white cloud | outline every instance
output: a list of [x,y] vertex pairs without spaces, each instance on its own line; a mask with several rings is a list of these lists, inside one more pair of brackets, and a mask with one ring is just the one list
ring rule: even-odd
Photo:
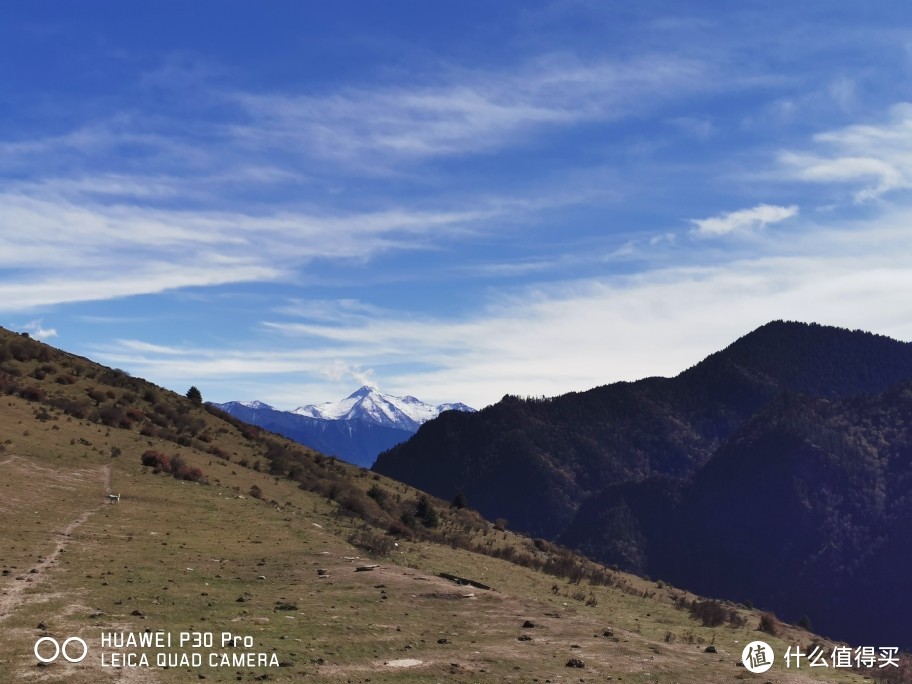
[[[268,322],[268,328],[279,334],[270,348],[223,350],[186,349],[184,355],[135,353],[123,347],[102,350],[105,361],[178,388],[191,378],[215,392],[237,392],[239,387],[250,388],[248,394],[287,408],[340,395],[351,388],[344,376],[349,369],[370,367],[388,392],[414,394],[429,401],[462,401],[480,407],[499,399],[505,393],[536,395],[582,390],[611,381],[675,374],[769,320],[784,318],[872,330],[902,339],[912,339],[912,315],[906,293],[912,290],[912,244],[906,239],[908,216],[901,212],[862,232],[857,225],[834,228],[808,226],[782,249],[780,240],[759,245],[773,251],[753,257],[714,265],[657,269],[629,276],[540,285],[507,298],[491,300],[479,313],[457,320],[398,315],[389,311],[352,319]],[[896,245],[888,253],[877,246],[883,244]]]
[[878,198],[894,190],[912,188],[912,103],[901,103],[892,107],[886,123],[854,125],[818,134],[812,138],[817,147],[812,151],[783,151],[779,156],[780,164],[791,177],[810,182],[831,184],[838,183],[861,186],[854,194],[855,201],[860,202]]
[[778,223],[797,215],[799,211],[798,207],[794,205],[788,207],[765,204],[761,204],[752,208],[735,211],[704,219],[693,219],[689,221],[697,227],[691,232],[701,237],[716,237],[736,233],[743,233],[761,229],[768,225]]
[[329,364],[318,369],[318,372],[324,377],[336,383],[342,382],[351,379],[355,381],[359,386],[368,386],[377,387],[375,379],[375,372],[372,368],[364,370],[357,366],[354,366],[339,359],[335,359]]
[[44,327],[42,319],[38,319],[29,322],[19,327],[30,333],[35,337],[42,340],[59,336],[55,328],[48,328]]
[[11,311],[69,302],[103,300],[188,287],[289,278],[295,270],[315,260],[366,261],[391,250],[426,249],[446,239],[474,229],[516,207],[509,202],[460,211],[431,211],[396,209],[360,213],[277,211],[261,214],[196,209],[161,209],[140,205],[100,203],[83,196],[80,202],[30,188],[31,192],[0,192],[0,269],[22,269],[27,275],[0,281],[0,310]]
[[399,159],[417,159],[445,155],[459,156],[507,147],[526,134],[543,127],[569,126],[582,122],[619,120],[680,94],[718,87],[718,81],[707,64],[677,56],[649,56],[627,61],[595,61],[586,63],[564,57],[539,59],[512,72],[460,72],[442,76],[437,83],[417,87],[383,86],[356,88],[318,96],[238,93],[233,96],[253,120],[252,124],[231,126],[231,135],[253,147],[280,147],[343,161],[368,164]]

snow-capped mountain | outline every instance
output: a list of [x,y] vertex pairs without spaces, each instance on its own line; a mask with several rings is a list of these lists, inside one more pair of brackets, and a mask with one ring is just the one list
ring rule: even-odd
[[438,416],[443,411],[448,410],[475,411],[462,403],[435,405],[427,404],[412,396],[399,397],[382,393],[378,389],[368,386],[364,386],[341,401],[299,407],[291,412],[299,415],[327,420],[346,420],[359,419],[380,425],[415,432],[421,424]]
[[272,409],[275,408],[263,402],[256,400],[248,402],[235,402],[242,406],[251,409]]
[[364,386],[341,401],[303,406],[291,411],[281,411],[261,401],[240,402],[234,401],[214,406],[244,421],[278,433],[329,455],[333,455],[360,466],[370,467],[379,453],[411,437],[421,425],[447,410],[474,412],[472,408],[460,403],[449,403],[436,406],[424,403],[412,396],[399,397],[382,393],[376,388]]

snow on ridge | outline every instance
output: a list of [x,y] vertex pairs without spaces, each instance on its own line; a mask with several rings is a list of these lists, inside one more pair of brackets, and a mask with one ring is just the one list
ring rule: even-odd
[[264,402],[257,400],[242,402],[235,402],[240,405],[247,408],[256,409],[273,409],[273,407],[269,405]]
[[352,419],[362,418],[378,424],[414,431],[422,424],[436,417],[443,410],[454,408],[461,410],[469,409],[463,404],[445,404],[438,406],[429,405],[410,395],[402,397],[385,394],[373,387],[364,386],[341,401],[299,407],[291,412],[300,415],[329,420]]

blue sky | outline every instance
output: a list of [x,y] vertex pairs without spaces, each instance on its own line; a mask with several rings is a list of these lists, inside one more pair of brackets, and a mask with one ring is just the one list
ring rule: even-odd
[[649,375],[673,375],[768,320],[784,318],[861,328],[912,341],[912,10],[906,2],[349,2],[32,2],[0,9],[0,323],[179,391],[196,384],[207,400],[260,399],[282,408],[340,398],[367,381],[391,393],[484,406],[506,394],[551,395]]

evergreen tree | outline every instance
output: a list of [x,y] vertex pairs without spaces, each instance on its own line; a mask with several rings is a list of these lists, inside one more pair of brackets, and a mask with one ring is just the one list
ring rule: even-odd
[[198,405],[202,404],[202,396],[200,391],[196,386],[191,386],[187,392],[186,397],[191,400],[194,404]]

